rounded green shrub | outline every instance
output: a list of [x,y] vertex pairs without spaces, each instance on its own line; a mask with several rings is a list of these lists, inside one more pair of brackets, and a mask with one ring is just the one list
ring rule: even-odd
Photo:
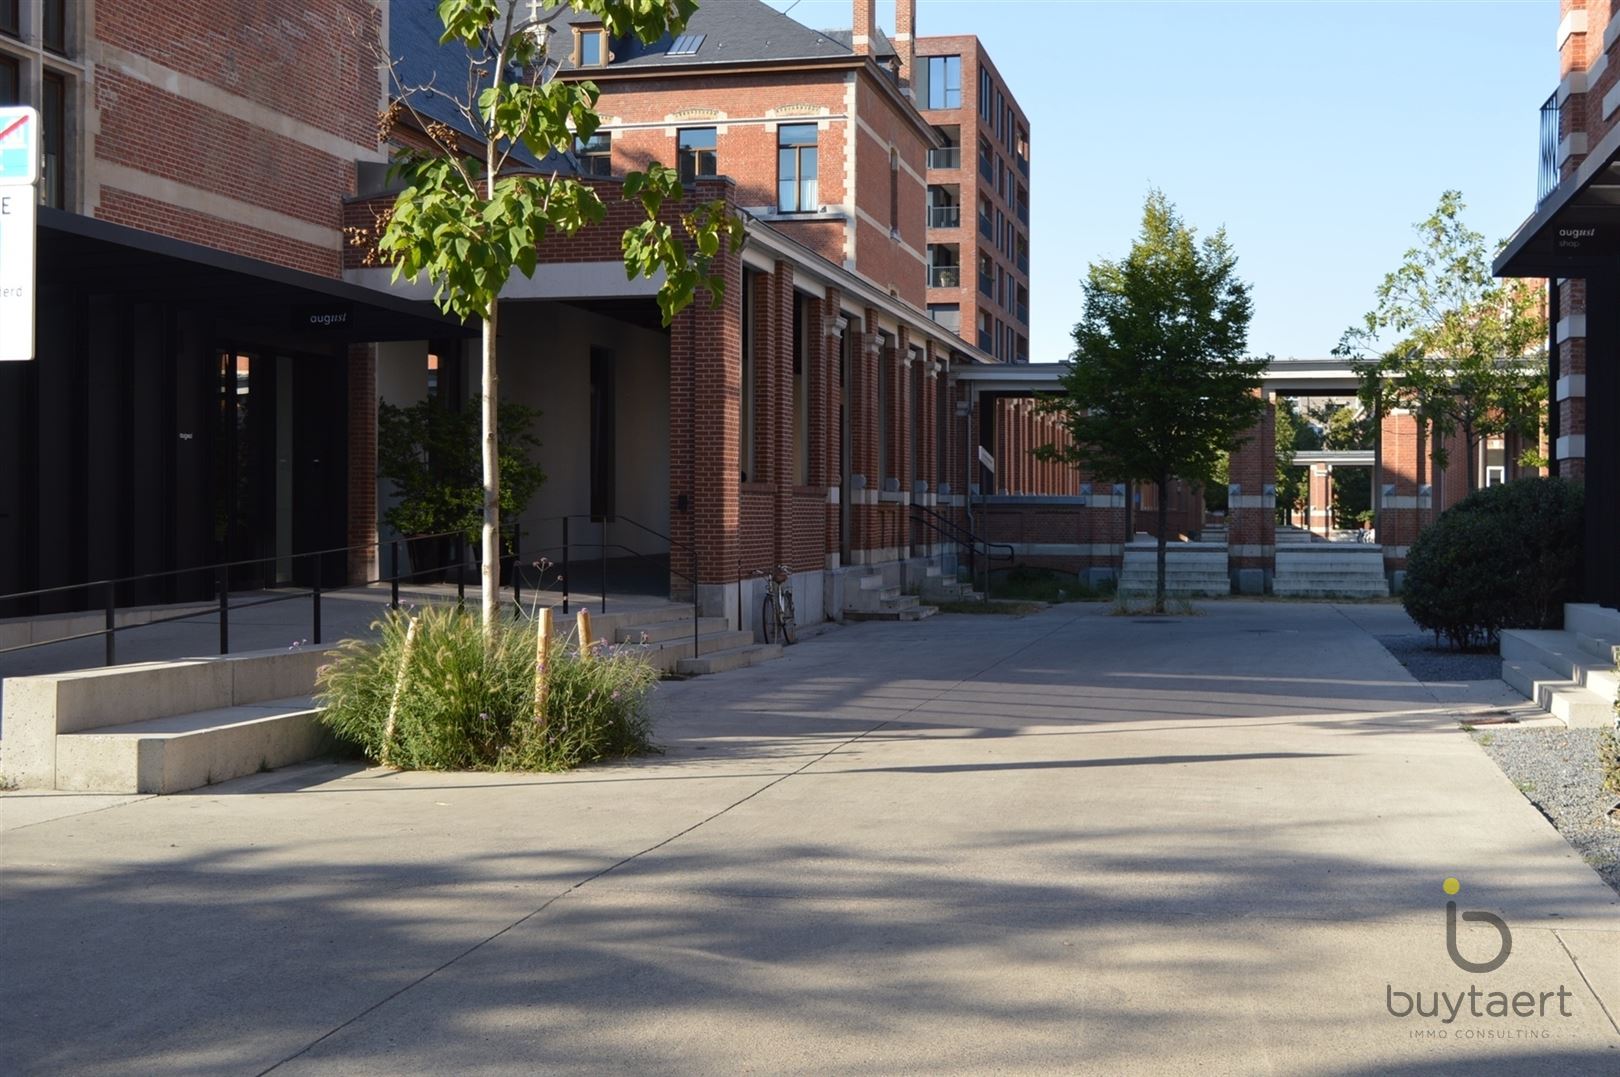
[[1582,487],[1557,478],[1529,478],[1474,491],[1420,534],[1410,551],[1402,598],[1406,611],[1416,623],[1462,650],[1493,650],[1503,628],[1560,628],[1563,604],[1573,599],[1579,589],[1582,552]]
[[[537,651],[534,622],[519,617],[497,624],[489,647],[477,615],[454,608],[427,607],[414,611],[394,611],[378,623],[376,640],[346,640],[320,675],[317,693],[323,722],[339,739],[354,744],[370,759],[407,769],[556,771],[652,751],[649,696],[659,677],[656,670],[634,656],[609,654],[603,649],[586,660],[559,640],[551,653],[545,713],[535,713]],[[418,622],[414,644],[405,645],[410,619]],[[387,728],[390,706],[396,708],[393,729]]]

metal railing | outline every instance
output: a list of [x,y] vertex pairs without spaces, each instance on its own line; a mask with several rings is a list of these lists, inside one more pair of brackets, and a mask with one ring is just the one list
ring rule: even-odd
[[928,271],[928,283],[930,287],[955,288],[960,286],[961,266],[929,266]]
[[1560,180],[1560,164],[1558,157],[1561,138],[1560,125],[1560,105],[1556,90],[1540,108],[1540,153],[1537,203],[1538,207],[1558,187]]
[[1020,272],[1027,276],[1029,273],[1029,258],[1027,252],[1020,252],[1017,256],[1016,263]]
[[979,172],[984,178],[992,182],[995,180],[995,170],[992,158],[980,155],[978,164]]
[[[982,593],[987,600],[990,596],[989,579],[995,561],[1013,562],[1016,558],[1016,550],[1012,544],[990,541],[978,535],[964,525],[927,507],[913,503],[911,507],[913,522],[931,531],[949,543],[967,552],[970,579],[978,579],[981,557],[983,563],[984,587]],[[1002,555],[996,551],[1006,551]]]
[[1020,322],[1026,325],[1029,323],[1028,303],[1017,303],[1017,317]]
[[993,239],[994,235],[994,224],[992,219],[981,211],[978,215],[978,228],[980,233],[987,239]]
[[1016,207],[1016,215],[1019,221],[1027,225],[1029,222],[1029,212],[1027,202],[1019,202]]
[[[0,605],[80,592],[100,596],[100,604],[89,608],[103,612],[103,628],[1,648],[0,655],[101,637],[105,640],[104,665],[117,665],[117,633],[218,615],[219,654],[230,654],[230,615],[234,611],[297,600],[310,600],[311,644],[322,645],[322,599],[339,592],[389,584],[391,609],[400,607],[400,585],[456,567],[456,603],[465,603],[467,557],[468,544],[465,531],[452,531],[388,541],[389,573],[333,588],[324,587],[320,578],[328,559],[361,551],[375,551],[381,559],[384,543],[377,541],[287,555],[278,554],[57,586],[0,595]],[[601,610],[606,613],[611,581],[609,550],[618,550],[640,559],[659,557],[613,541],[610,528],[621,523],[691,554],[691,547],[626,516],[604,519],[579,514],[535,519],[528,524],[561,523],[562,543],[527,552],[560,555],[560,563],[538,560],[525,563],[522,547],[523,521],[502,528],[502,535],[510,539],[510,553],[500,559],[511,564],[512,602],[521,612],[526,571],[535,571],[530,589],[537,593],[558,590],[564,615],[569,612],[572,567],[576,550],[597,549],[601,566]],[[119,589],[135,583],[188,576],[211,579],[214,589],[207,612],[195,608],[170,616],[122,625],[117,623]],[[230,586],[232,571],[275,563],[312,564],[311,586],[289,590],[278,587],[274,594],[232,604]],[[410,572],[401,572],[401,542],[416,544],[417,550],[446,539],[454,539],[452,556],[438,565],[421,566],[412,559]],[[696,581],[670,564],[666,569],[692,586],[693,656],[698,654],[699,611]],[[603,530],[599,540],[571,540],[570,521],[598,522]],[[546,574],[556,568],[549,586]]]
[[991,333],[988,330],[980,329],[977,334],[978,340],[978,345],[981,350],[989,353],[993,352],[993,345]]
[[993,298],[995,294],[995,289],[994,276],[993,272],[990,273],[980,272],[978,280],[979,291],[989,297]]
[[959,169],[961,161],[961,146],[946,146],[948,147],[932,148],[928,150],[928,167],[940,169]]
[[1027,178],[1029,174],[1029,162],[1026,156],[1018,155],[1016,159],[1017,166],[1020,172]]
[[954,228],[960,226],[961,205],[935,205],[928,207],[928,226],[938,228]]

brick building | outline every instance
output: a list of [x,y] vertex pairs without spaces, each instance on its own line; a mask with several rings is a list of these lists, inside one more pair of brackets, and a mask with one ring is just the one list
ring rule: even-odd
[[[563,13],[550,48],[563,78],[588,77],[602,87],[603,130],[568,158],[544,161],[598,183],[611,209],[607,224],[545,247],[540,270],[508,288],[500,335],[503,396],[538,406],[546,482],[518,524],[532,553],[555,550],[568,517],[574,544],[661,563],[672,594],[697,593],[709,610],[747,623],[753,570],[783,561],[797,571],[801,614],[813,620],[917,577],[926,561],[953,550],[965,492],[990,476],[971,461],[980,442],[997,454],[1000,475],[1028,494],[1064,488],[1069,479],[1028,455],[1051,432],[1021,409],[973,408],[949,372],[1019,356],[1015,333],[993,355],[928,315],[928,155],[946,140],[916,102],[914,4],[902,3],[900,33],[884,34],[870,1],[853,3],[849,30],[813,31],[753,0],[702,7],[684,35],[648,46],[612,40],[577,13]],[[438,396],[460,406],[477,390],[470,331],[435,314],[424,287],[394,287],[342,233],[392,202],[376,120],[393,92],[376,59],[384,48],[411,81],[445,61],[430,0],[223,0],[205,19],[187,5],[0,0],[0,94],[41,107],[46,134],[40,234],[37,362],[0,365],[0,594],[233,561],[231,588],[375,578],[391,486],[376,477],[376,406]],[[626,282],[617,237],[637,211],[619,200],[615,175],[654,159],[682,168],[697,199],[722,198],[748,221],[745,249],[722,259],[726,303],[698,303],[665,330],[646,281]],[[213,575],[182,572],[121,588],[119,603],[169,601],[212,593]],[[103,597],[77,592],[17,604],[8,613],[97,604]],[[1002,205],[1017,220],[1017,186]],[[988,70],[976,42],[961,49]],[[349,557],[305,554],[354,547]]]
[[1620,346],[1620,220],[1615,209],[1620,183],[1615,171],[1620,155],[1620,22],[1606,0],[1562,0],[1556,34],[1558,84],[1541,108],[1540,181],[1534,211],[1513,235],[1494,263],[1499,276],[1548,277],[1549,315],[1549,435],[1553,474],[1584,480],[1586,487],[1586,567],[1589,596],[1605,605],[1620,606],[1620,559],[1614,556],[1620,525]]

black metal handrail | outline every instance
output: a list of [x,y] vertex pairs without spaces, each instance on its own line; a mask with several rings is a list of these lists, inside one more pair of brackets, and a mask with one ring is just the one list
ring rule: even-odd
[[[994,570],[991,563],[995,561],[1011,561],[1016,559],[1016,548],[1010,544],[991,541],[979,536],[966,526],[925,506],[912,503],[912,520],[948,541],[968,550],[970,580],[978,577],[978,560],[982,546],[985,563],[985,596],[989,597],[989,574]],[[1007,551],[1001,556],[997,556],[993,551],[999,549]]]

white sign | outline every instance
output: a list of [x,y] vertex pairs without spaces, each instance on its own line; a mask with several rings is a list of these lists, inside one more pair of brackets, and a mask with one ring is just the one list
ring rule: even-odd
[[981,464],[992,473],[996,473],[994,457],[982,445],[978,447],[978,457]]
[[35,287],[37,184],[39,169],[38,115],[32,107],[0,107],[0,361],[29,361],[35,358]]

